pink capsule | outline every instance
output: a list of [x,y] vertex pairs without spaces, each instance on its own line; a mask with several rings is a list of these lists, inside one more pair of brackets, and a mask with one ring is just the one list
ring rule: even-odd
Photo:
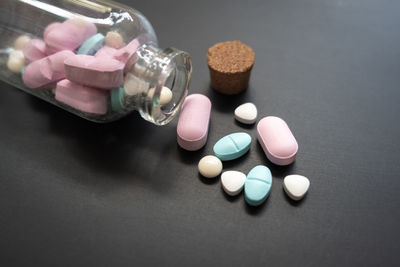
[[186,150],[193,151],[198,150],[204,146],[207,140],[208,131],[211,109],[211,102],[208,97],[200,94],[194,94],[186,97],[186,98],[182,106],[181,112],[177,127],[177,142],[182,148]]
[[23,74],[23,80],[25,85],[30,88],[46,88],[53,83],[65,78],[64,60],[74,55],[72,51],[65,50],[52,55],[35,61],[29,64],[26,68]]
[[66,79],[65,79],[58,82],[55,91],[55,98],[59,101],[81,111],[93,114],[97,114],[101,115],[107,113],[107,102],[108,92],[103,90],[89,87],[74,83]]
[[285,121],[280,118],[272,116],[268,116],[260,120],[257,126],[257,136],[258,140],[262,147],[268,159],[273,163],[279,165],[288,165],[292,163],[295,159],[298,149],[298,145],[296,140],[288,126]]

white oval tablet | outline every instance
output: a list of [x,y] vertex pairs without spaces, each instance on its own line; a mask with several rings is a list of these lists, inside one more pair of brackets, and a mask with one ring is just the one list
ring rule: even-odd
[[310,183],[309,179],[304,176],[294,174],[296,175],[289,175],[285,177],[283,183],[283,187],[288,196],[292,199],[297,201],[301,199],[302,199],[309,189]]
[[246,103],[237,107],[234,112],[235,118],[237,120],[242,123],[247,124],[252,124],[256,122],[257,116],[258,114],[256,106],[252,103]]
[[221,183],[224,190],[228,195],[233,196],[234,196],[238,194],[242,191],[246,179],[246,175],[244,173],[237,171],[226,171],[222,173],[221,178]]
[[221,173],[223,167],[222,163],[217,157],[210,155],[204,157],[200,160],[198,165],[198,169],[201,175],[208,178],[213,178],[217,176]]
[[[172,92],[168,87],[164,86],[163,86],[161,91],[160,94],[159,100],[159,104],[162,105],[168,104],[171,100],[173,95],[172,96]],[[151,88],[148,92],[147,96],[150,98],[153,98],[155,90],[155,88]]]

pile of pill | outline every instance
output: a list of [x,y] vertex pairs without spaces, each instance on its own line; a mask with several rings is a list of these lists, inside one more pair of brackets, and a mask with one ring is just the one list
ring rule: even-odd
[[[32,38],[26,35],[22,35],[15,40],[12,52],[10,52],[7,66],[9,70],[15,73],[22,73],[23,82],[28,88],[36,90],[48,90],[53,93],[56,100],[79,111],[102,116],[108,112],[108,98],[110,101],[112,110],[117,112],[124,111],[124,98],[140,93],[138,89],[138,78],[131,72],[137,58],[135,53],[141,44],[136,38],[127,43],[118,31],[110,31],[104,35],[98,32],[96,25],[81,18],[76,17],[68,19],[63,22],[53,22],[45,28],[42,38]],[[172,93],[169,88],[163,87],[160,98],[160,104],[167,104],[172,98]],[[154,88],[149,90],[147,97],[151,99],[154,94]]]
[[[227,135],[218,140],[213,147],[214,155],[208,155],[199,160],[198,169],[201,175],[207,178],[214,178],[221,174],[221,184],[224,191],[231,196],[238,195],[244,189],[245,201],[252,206],[257,206],[263,203],[269,195],[272,183],[272,174],[269,168],[262,165],[258,165],[251,169],[247,175],[239,171],[231,170],[223,172],[223,166],[222,161],[227,161],[239,158],[248,152],[253,138],[246,132],[235,132]],[[199,94],[194,94],[187,97],[183,105],[177,128],[177,142],[183,149],[191,151],[197,150],[204,146],[207,140],[208,128],[211,112],[211,102],[206,96]],[[272,163],[282,166],[288,165],[294,162],[298,149],[298,145],[296,140],[285,121],[275,116],[268,116],[261,119],[257,125],[257,138],[267,157]],[[284,179],[283,186],[284,190],[290,198],[297,201],[302,199],[307,192],[310,185],[308,178],[300,175],[289,175]],[[236,108],[234,112],[235,119],[244,124],[254,124],[257,120],[257,107],[252,103],[245,103]]]

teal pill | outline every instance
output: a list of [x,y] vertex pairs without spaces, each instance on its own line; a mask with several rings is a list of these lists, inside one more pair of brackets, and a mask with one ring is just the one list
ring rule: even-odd
[[105,38],[103,34],[99,33],[97,33],[85,41],[79,48],[77,52],[77,54],[94,55],[103,45],[104,40]]
[[111,101],[112,109],[115,111],[119,112],[123,112],[124,111],[123,100],[124,93],[124,89],[120,87],[120,88],[113,89],[111,92]]
[[215,156],[219,158],[220,160],[225,161],[232,160],[240,157],[246,153],[250,148],[251,142],[252,140],[249,134],[242,132],[237,133],[233,133],[226,136],[222,138],[214,145],[213,149]]
[[269,194],[271,188],[272,182],[272,176],[271,172],[268,167],[262,165],[258,165],[251,170],[248,174],[245,182],[244,189],[245,199],[248,204],[252,206],[257,206],[261,204],[265,201]]
[[24,66],[21,70],[21,75],[22,77],[26,68],[26,66]]

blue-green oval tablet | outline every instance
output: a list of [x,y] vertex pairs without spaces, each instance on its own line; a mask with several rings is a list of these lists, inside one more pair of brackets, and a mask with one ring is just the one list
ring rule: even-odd
[[258,165],[251,170],[248,174],[245,182],[244,189],[245,199],[248,204],[252,206],[257,206],[261,204],[265,201],[269,194],[271,188],[272,182],[272,176],[271,172],[268,167],[262,165]]
[[242,132],[237,133],[233,133],[226,136],[222,138],[214,145],[213,149],[215,156],[219,158],[220,160],[225,161],[232,160],[240,157],[246,153],[250,148],[251,142],[252,140],[249,134]]
[[79,48],[77,52],[77,54],[94,55],[103,45],[104,40],[105,38],[103,34],[99,33],[96,34],[92,36],[83,43]]

